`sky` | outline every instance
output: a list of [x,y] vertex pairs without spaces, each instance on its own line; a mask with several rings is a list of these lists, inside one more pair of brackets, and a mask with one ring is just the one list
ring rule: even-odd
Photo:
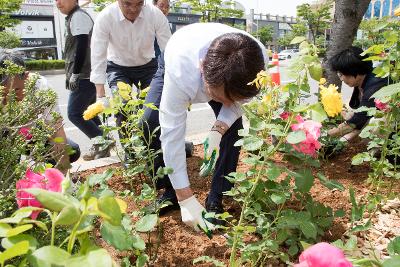
[[269,14],[273,15],[277,15],[284,16],[282,15],[291,16],[296,16],[296,6],[300,5],[304,3],[310,3],[315,1],[309,0],[235,0],[245,6],[246,10],[246,14],[248,14],[250,9],[255,9],[255,13]]

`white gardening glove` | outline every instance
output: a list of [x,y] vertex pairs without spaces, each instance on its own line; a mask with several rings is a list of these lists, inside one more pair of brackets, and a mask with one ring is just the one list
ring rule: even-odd
[[205,141],[203,142],[204,148],[204,157],[203,162],[200,168],[200,175],[201,177],[205,177],[209,175],[214,169],[217,160],[219,156],[219,152],[220,144],[222,138],[222,134],[217,131],[212,130],[209,134]]
[[96,99],[98,100],[96,102],[102,103],[104,107],[105,108],[109,108],[110,106],[110,105],[108,97],[104,96]]
[[68,86],[69,84],[69,89],[70,91],[74,91],[78,89],[79,87],[79,74],[72,74],[69,80]]
[[206,220],[204,216],[206,212],[205,208],[199,203],[195,196],[192,196],[180,202],[179,203],[181,211],[182,222],[191,227],[196,231],[202,230],[207,233],[211,230],[215,229],[214,225]]

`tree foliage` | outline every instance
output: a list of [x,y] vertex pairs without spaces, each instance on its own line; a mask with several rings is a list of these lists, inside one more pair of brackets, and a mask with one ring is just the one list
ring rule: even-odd
[[244,11],[230,8],[227,7],[234,5],[234,1],[212,0],[181,0],[175,3],[178,4],[182,4],[184,3],[189,4],[194,12],[198,12],[202,14],[202,21],[207,22],[217,21],[224,17],[239,18],[243,17]]
[[291,45],[290,44],[293,39],[298,36],[305,36],[307,32],[307,25],[303,22],[298,22],[298,23],[291,25],[292,29],[293,30],[278,39],[278,43],[280,47],[281,46],[286,48]]
[[396,20],[392,20],[388,17],[384,17],[382,18],[374,18],[368,19],[361,21],[359,28],[361,32],[361,38],[354,41],[354,45],[361,47],[365,49],[373,45],[379,44],[384,42],[383,30],[384,26],[390,23],[395,24],[399,24],[400,22]]
[[93,0],[92,2],[96,7],[96,11],[98,11],[98,12],[102,10],[107,6],[110,4],[111,4],[117,0]]
[[22,4],[23,0],[0,0],[0,29],[2,29],[14,26],[20,22],[18,19],[13,19],[10,17],[11,13],[20,9],[20,5]]
[[266,25],[262,27],[257,30],[254,35],[259,38],[261,42],[265,45],[267,43],[272,41],[273,40],[273,36],[274,30],[272,26],[270,25]]
[[331,10],[333,5],[333,1],[327,1],[325,2],[319,3],[312,6],[308,3],[301,5],[297,6],[297,17],[303,22],[307,25],[310,34],[312,43],[316,45],[317,37],[324,34],[324,30],[329,28],[332,21]]
[[20,39],[17,35],[12,32],[8,31],[1,31],[0,34],[0,48],[5,48],[10,49],[18,47],[22,44],[21,43]]

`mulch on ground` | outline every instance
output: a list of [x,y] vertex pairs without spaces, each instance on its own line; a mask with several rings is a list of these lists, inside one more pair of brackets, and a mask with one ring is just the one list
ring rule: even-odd
[[[349,213],[351,209],[351,205],[349,201],[349,187],[354,188],[357,197],[362,198],[368,191],[368,185],[366,181],[370,170],[368,165],[352,166],[351,161],[352,157],[359,152],[363,151],[365,147],[360,140],[351,143],[343,153],[328,161],[322,162],[320,170],[312,170],[322,172],[327,178],[334,179],[343,184],[346,190],[342,192],[338,190],[331,191],[325,187],[316,179],[313,187],[311,193],[314,199],[330,207],[334,210],[342,209],[346,211],[346,216],[341,218],[336,218],[334,224],[324,237],[324,241],[331,242],[341,238],[348,228],[349,218]],[[180,210],[172,212],[161,218],[162,234],[161,241],[155,266],[177,266],[182,267],[189,266],[193,266],[192,261],[198,257],[206,255],[214,258],[223,262],[228,263],[230,253],[229,248],[226,243],[226,238],[221,234],[215,234],[211,240],[204,234],[196,232],[181,222]],[[194,156],[188,159],[187,163],[191,186],[200,202],[204,204],[211,182],[211,178],[201,178],[199,174],[202,152],[202,146],[200,145],[195,147]],[[137,192],[139,191],[142,183],[140,180],[133,182],[134,188],[127,182],[127,178],[122,177],[120,170],[109,182],[109,187],[117,193],[128,189]],[[101,246],[106,248],[113,256],[116,261],[120,262],[122,258],[126,256],[126,253],[116,251],[108,245],[101,238],[99,233],[97,232],[96,242]],[[83,172],[78,174],[81,179],[85,178],[92,173],[100,173],[111,166]],[[240,211],[238,206],[234,203],[226,203],[225,207],[232,214],[236,214]],[[129,212],[135,209],[135,203],[127,199]],[[239,164],[238,169],[242,170],[246,169],[245,164]],[[400,185],[396,184],[394,190],[400,193]],[[110,167],[118,169],[119,165],[117,164]],[[201,266],[211,266],[209,265],[198,265]],[[135,217],[131,219],[135,222]]]

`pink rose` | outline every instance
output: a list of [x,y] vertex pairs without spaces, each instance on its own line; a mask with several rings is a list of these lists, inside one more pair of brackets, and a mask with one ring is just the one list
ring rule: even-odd
[[32,135],[30,132],[30,128],[26,127],[23,127],[19,129],[19,134],[25,138],[25,140],[31,140],[33,136]]
[[386,112],[389,111],[389,105],[386,103],[381,102],[379,99],[376,99],[374,100],[375,104],[376,108],[377,108],[382,111]]
[[318,140],[320,133],[320,128],[322,127],[321,123],[310,120],[305,121],[300,115],[296,115],[296,119],[298,123],[290,125],[293,131],[304,131],[306,138],[305,140],[298,144],[292,144],[293,148],[297,151],[314,157],[316,156],[316,152],[321,146]]
[[[24,191],[24,189],[39,188],[55,192],[61,192],[61,184],[64,178],[63,174],[59,170],[52,168],[45,170],[44,176],[40,174],[35,173],[29,169],[26,170],[25,179],[18,180],[16,184],[17,194],[16,192],[17,203],[19,208],[31,206],[32,207],[43,207],[40,202],[36,200],[34,196]],[[33,211],[31,215],[31,219],[36,219],[40,211]]]
[[294,267],[352,267],[352,264],[345,258],[344,254],[340,249],[333,246],[327,243],[321,242],[323,243],[318,243],[310,247],[301,253],[299,260],[299,264],[294,265]]

